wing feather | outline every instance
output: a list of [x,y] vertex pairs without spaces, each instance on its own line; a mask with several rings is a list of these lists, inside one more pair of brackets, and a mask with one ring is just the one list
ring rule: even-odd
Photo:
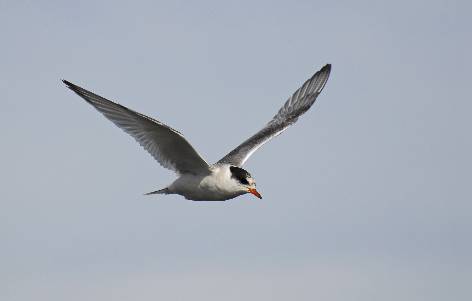
[[85,100],[112,122],[130,135],[146,150],[164,167],[172,170],[179,174],[188,173],[197,173],[208,172],[209,166],[205,161],[195,150],[182,134],[168,126],[156,120],[111,101],[80,87],[65,80],[62,81],[73,91]]
[[323,89],[329,77],[331,69],[331,65],[327,64],[303,84],[285,103],[278,112],[267,125],[258,132],[249,138],[217,162],[238,166],[242,166],[255,151],[267,142],[280,134],[290,126],[296,122],[300,116],[306,112],[313,104]]

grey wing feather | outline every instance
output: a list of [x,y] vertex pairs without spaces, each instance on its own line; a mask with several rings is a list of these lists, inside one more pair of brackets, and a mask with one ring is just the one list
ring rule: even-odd
[[186,173],[195,173],[208,172],[209,166],[205,161],[195,150],[182,134],[177,131],[158,121],[113,102],[67,81],[62,80],[68,87],[94,107],[116,125],[129,134],[145,149],[164,167],[172,170],[179,174]]
[[278,112],[267,125],[254,135],[245,141],[217,162],[220,163],[225,163],[237,166],[242,166],[255,151],[267,142],[281,133],[297,121],[299,117],[311,107],[324,87],[329,77],[331,69],[331,65],[327,64],[309,79],[289,98]]

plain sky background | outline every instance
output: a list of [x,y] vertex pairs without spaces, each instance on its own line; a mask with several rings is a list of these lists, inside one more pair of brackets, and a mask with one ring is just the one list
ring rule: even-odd
[[[0,1],[0,131],[2,139],[0,151],[0,300],[471,300],[472,260],[471,128],[472,6],[469,1],[166,1]],[[325,63],[333,64],[332,76],[313,108],[293,127],[255,153],[245,165],[257,181],[263,200],[247,195],[225,202],[191,202],[179,196],[144,197],[143,193],[164,187],[174,179],[173,173],[160,167],[141,147],[62,84],[62,77],[179,129],[209,162],[214,162],[269,121],[290,94]]]

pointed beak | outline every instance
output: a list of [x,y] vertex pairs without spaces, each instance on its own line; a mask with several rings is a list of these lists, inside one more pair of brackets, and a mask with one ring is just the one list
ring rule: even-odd
[[250,193],[254,195],[260,199],[262,199],[262,196],[260,194],[257,190],[253,188],[249,188],[248,191]]

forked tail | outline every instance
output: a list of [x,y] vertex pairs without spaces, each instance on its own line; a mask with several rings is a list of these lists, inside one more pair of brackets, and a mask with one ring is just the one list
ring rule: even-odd
[[143,194],[145,195],[160,194],[168,194],[170,193],[168,188],[163,188],[165,189],[162,189],[155,191]]

